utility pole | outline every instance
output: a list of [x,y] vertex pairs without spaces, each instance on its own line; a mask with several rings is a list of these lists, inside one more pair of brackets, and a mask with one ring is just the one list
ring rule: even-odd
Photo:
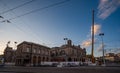
[[94,63],[95,62],[94,57],[94,10],[92,10],[92,48],[91,52],[92,58],[92,63]]

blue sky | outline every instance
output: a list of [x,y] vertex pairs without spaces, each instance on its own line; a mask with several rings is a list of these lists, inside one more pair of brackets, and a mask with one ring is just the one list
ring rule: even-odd
[[[91,35],[92,13],[92,9],[96,10],[95,11],[95,52],[95,56],[101,56],[102,54],[101,50],[100,52],[101,38],[97,35],[101,32],[104,32],[105,34],[103,38],[104,39],[105,49],[114,48],[120,48],[120,28],[119,30],[120,24],[120,18],[119,20],[120,14],[120,1],[118,0],[70,0],[65,3],[49,8],[39,11],[23,16],[22,16],[9,21],[12,23],[5,23],[7,22],[1,23],[0,24],[0,35],[1,33],[0,40],[0,53],[2,53],[8,41],[12,41],[11,42],[10,46],[15,47],[14,42],[15,41],[17,41],[19,45],[22,41],[28,41],[37,43],[45,45],[50,47],[59,46],[60,46],[66,43],[65,42],[62,38],[66,37],[72,40],[74,45],[81,45],[82,49],[84,46],[87,50],[87,53],[90,54],[91,52]],[[0,18],[0,21],[2,21],[6,19],[10,19],[20,15],[22,15],[31,11],[34,10],[45,7],[49,5],[64,1],[66,0],[63,0],[16,0],[0,0],[0,15],[4,17],[4,19]],[[8,13],[1,14],[3,12],[10,9],[27,2],[30,2],[28,1],[32,1],[32,2],[23,6],[7,12]]]

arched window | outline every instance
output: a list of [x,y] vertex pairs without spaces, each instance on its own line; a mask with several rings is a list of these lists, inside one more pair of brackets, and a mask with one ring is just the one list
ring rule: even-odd
[[68,61],[72,61],[72,60],[69,56]]
[[39,55],[38,60],[38,64],[42,63],[41,62],[41,57]]

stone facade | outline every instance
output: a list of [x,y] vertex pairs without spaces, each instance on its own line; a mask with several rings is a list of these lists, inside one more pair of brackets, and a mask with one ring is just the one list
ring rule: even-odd
[[8,44],[4,51],[4,59],[6,63],[16,62],[15,61],[15,53],[16,55],[15,50],[13,50],[13,48],[8,46]]
[[68,62],[75,61],[80,61],[84,62],[86,58],[86,49],[84,49],[86,48],[82,49],[79,44],[78,46],[72,45],[72,41],[70,39],[69,41],[68,39],[67,44],[63,45],[60,47],[53,47],[51,50],[51,61],[59,61],[64,62],[64,61]]
[[16,63],[14,64],[19,65],[30,65],[31,66],[35,65],[39,65],[42,63],[40,62],[45,62],[50,61],[50,57],[51,59],[50,54],[50,48],[42,45],[30,42],[27,42],[25,41],[23,42],[17,46],[16,55]]
[[13,48],[7,46],[4,52],[5,63],[6,62],[15,62],[15,65],[20,66],[37,66],[42,64],[40,63],[49,62],[74,62],[72,61],[80,62],[80,61],[84,62],[86,58],[86,50],[85,48],[81,48],[79,44],[78,46],[72,45],[72,41],[70,39],[69,41],[68,39],[67,44],[63,45],[60,47],[55,47],[51,48],[38,44],[31,42],[29,42],[25,41],[17,45],[17,49],[16,51],[12,49]]

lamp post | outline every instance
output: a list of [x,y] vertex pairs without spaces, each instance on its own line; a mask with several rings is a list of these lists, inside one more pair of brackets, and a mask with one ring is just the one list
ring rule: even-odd
[[7,47],[9,47],[10,41],[7,42]]
[[104,33],[100,33],[99,36],[101,36],[102,43],[102,47],[103,55],[103,63],[105,66],[105,62],[104,51],[104,46],[103,39]]
[[65,46],[67,43],[68,38],[66,38],[62,39],[65,40]]
[[15,46],[14,45],[14,49],[17,49],[17,44],[16,46],[17,42],[14,42]]
[[[65,40],[65,45],[67,45],[68,38],[64,38],[63,40]],[[67,53],[65,51],[65,62],[67,62]]]

